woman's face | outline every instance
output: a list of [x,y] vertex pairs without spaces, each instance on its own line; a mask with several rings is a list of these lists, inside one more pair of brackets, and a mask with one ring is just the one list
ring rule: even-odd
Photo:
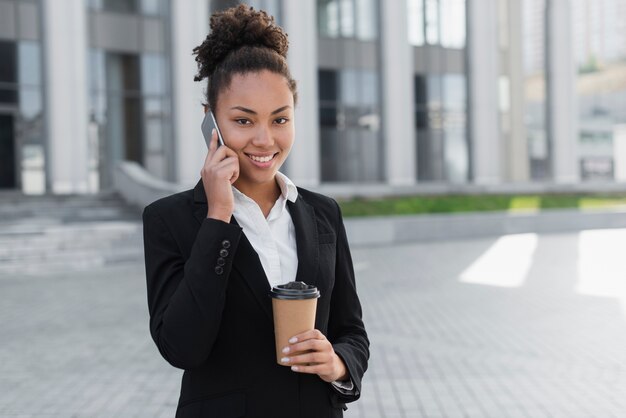
[[294,104],[293,95],[284,76],[268,71],[233,75],[230,86],[218,95],[217,106],[215,115],[226,145],[237,153],[239,158],[240,173],[235,185],[239,190],[274,181],[274,176],[286,159],[294,142]]

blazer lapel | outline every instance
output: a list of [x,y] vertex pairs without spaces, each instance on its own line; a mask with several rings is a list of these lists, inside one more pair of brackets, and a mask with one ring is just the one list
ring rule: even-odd
[[[243,232],[233,262],[233,268],[237,270],[251,290],[263,310],[269,319],[272,320],[272,312],[271,301],[269,293],[271,289],[260,260],[257,253],[254,249],[244,233]],[[194,189],[194,216],[201,224],[206,217],[208,209],[206,197],[201,179]],[[231,216],[231,224],[239,226],[234,216]]]
[[[296,280],[312,285],[316,285],[319,258],[318,232],[314,208],[305,201],[299,194],[295,202],[286,201],[295,227],[298,262]],[[271,289],[258,255],[244,233],[240,240],[233,264],[234,269],[238,271],[252,291],[263,310],[271,321],[272,317],[272,308],[269,293]],[[201,179],[194,189],[194,215],[201,224],[206,217],[207,213],[207,202]],[[229,223],[238,225],[234,215]]]
[[316,285],[319,257],[319,250],[317,225],[314,208],[310,205],[299,195],[295,202],[287,201],[291,216],[295,227],[298,259],[298,264],[296,280],[304,282],[310,285]]
[[233,262],[233,268],[238,271],[254,295],[262,309],[270,320],[273,320],[270,292],[270,285],[260,260],[257,253],[254,249],[244,233],[243,232]]

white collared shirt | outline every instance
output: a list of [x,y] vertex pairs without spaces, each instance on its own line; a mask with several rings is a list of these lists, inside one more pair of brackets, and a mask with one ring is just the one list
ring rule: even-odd
[[244,233],[257,253],[271,287],[287,283],[296,279],[298,261],[295,228],[287,206],[287,200],[295,202],[298,196],[297,187],[284,173],[276,172],[276,181],[280,188],[281,193],[266,219],[258,204],[252,199],[241,192],[233,186],[234,202],[234,210],[233,214]]
[[[233,215],[259,257],[271,288],[296,280],[298,261],[295,227],[287,206],[287,200],[295,202],[298,196],[297,188],[293,182],[284,174],[277,172],[275,178],[282,192],[266,218],[255,201],[232,186],[234,198],[234,208]],[[333,386],[343,394],[351,394],[354,389],[353,381],[349,380],[345,382],[331,381]]]

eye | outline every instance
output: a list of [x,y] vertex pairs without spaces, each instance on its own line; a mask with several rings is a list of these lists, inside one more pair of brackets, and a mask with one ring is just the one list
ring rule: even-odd
[[246,125],[250,124],[250,121],[248,119],[238,118],[240,119],[235,119],[235,122],[240,125]]
[[275,123],[282,125],[282,124],[286,124],[288,121],[288,119],[284,117],[280,117],[275,120]]

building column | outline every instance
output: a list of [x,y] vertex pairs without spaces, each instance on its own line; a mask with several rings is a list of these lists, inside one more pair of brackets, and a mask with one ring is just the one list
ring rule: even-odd
[[546,47],[547,69],[546,74],[548,119],[547,117],[553,180],[558,183],[570,183],[577,182],[580,177],[578,162],[578,122],[576,90],[576,68],[573,47],[573,29],[571,11],[571,5],[569,0],[546,0]]
[[198,181],[200,177],[200,172],[206,156],[207,148],[200,128],[204,115],[201,104],[206,101],[205,94],[207,83],[206,79],[201,82],[194,82],[194,77],[197,72],[197,65],[192,52],[193,48],[201,44],[209,32],[209,5],[207,0],[171,1],[171,48],[173,107],[174,145],[176,166],[175,170],[177,183],[191,185]]
[[298,1],[282,0],[282,6],[283,26],[289,36],[289,45],[288,60],[292,76],[297,82],[299,99],[295,113],[296,135],[295,141],[289,157],[286,163],[286,172],[296,185],[307,187],[318,185],[321,179],[320,166],[320,139],[318,85],[317,34],[316,19],[303,17],[316,15],[316,0],[302,0]]
[[507,72],[509,76],[510,100],[510,142],[507,148],[507,154],[506,180],[516,182],[527,182],[530,178],[530,168],[527,137],[525,125],[525,103],[524,80],[523,51],[522,2],[518,0],[506,0],[507,4],[508,50]]
[[408,8],[406,0],[381,2],[381,35],[382,111],[383,142],[385,151],[385,160],[386,182],[391,185],[410,185],[416,183],[416,142],[414,85],[413,64],[413,48],[408,39]]
[[467,0],[467,43],[468,65],[469,95],[469,124],[471,151],[471,163],[474,184],[492,184],[501,182],[501,161],[502,149],[499,131],[499,113],[498,96],[499,68],[498,64],[499,56],[497,24],[498,20],[496,0]]
[[86,28],[87,11],[85,0],[68,0],[61,2],[54,0],[42,0],[44,63],[46,131],[49,168],[48,188],[55,194],[84,193],[89,192],[89,182],[88,161],[89,155],[87,135],[88,108],[87,45],[88,36]]

